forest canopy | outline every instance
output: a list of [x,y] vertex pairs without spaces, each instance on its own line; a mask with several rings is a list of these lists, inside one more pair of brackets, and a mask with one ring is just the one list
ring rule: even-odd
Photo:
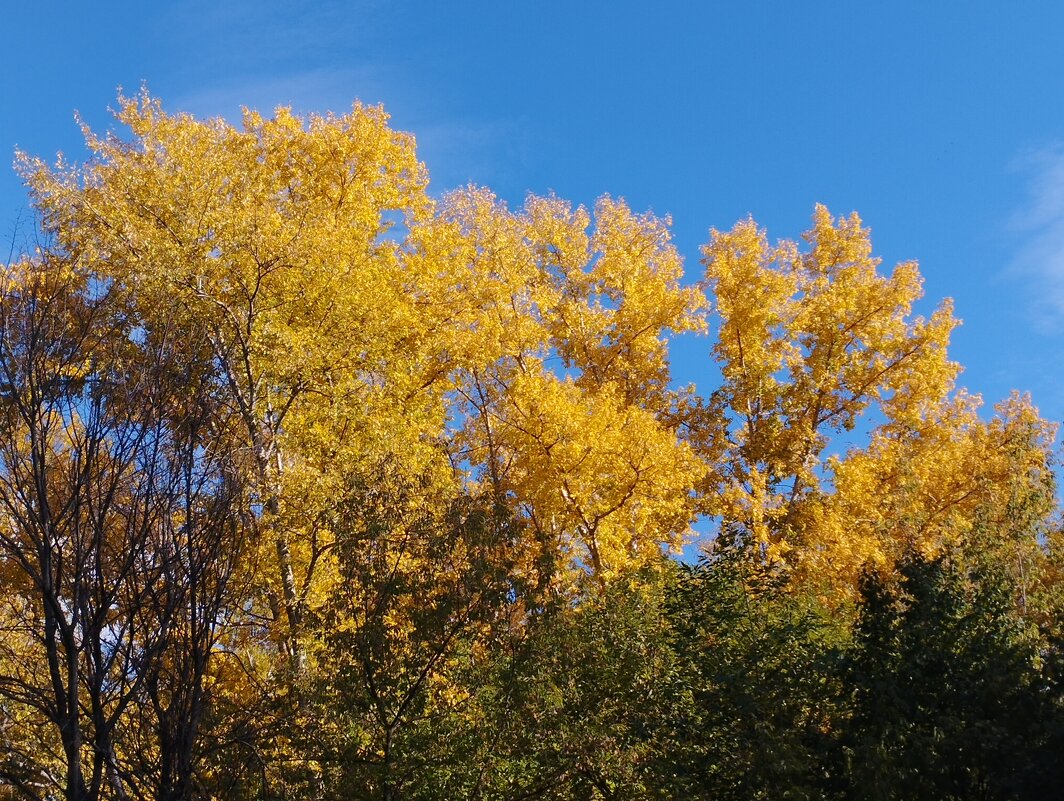
[[[1064,726],[1056,675],[1062,626],[1053,426],[1018,392],[987,412],[960,386],[947,347],[957,321],[947,298],[926,318],[913,312],[924,291],[915,262],[884,268],[857,213],[838,216],[818,204],[801,239],[772,242],[752,218],[707,236],[699,281],[688,281],[667,221],[605,196],[590,209],[534,194],[514,210],[485,188],[471,186],[434,198],[412,136],[392,130],[383,109],[357,104],[345,115],[244,114],[241,124],[171,113],[145,92],[118,101],[116,132],[84,131],[89,157],[82,165],[18,155],[43,244],[3,267],[0,296],[0,792],[33,799],[348,798],[769,798],[782,785],[801,798],[864,797],[870,782],[893,798],[1031,798],[1048,791]],[[670,372],[670,337],[703,334],[708,390],[677,386]],[[715,529],[696,565],[676,557],[700,519]],[[934,698],[912,699],[913,675]]]

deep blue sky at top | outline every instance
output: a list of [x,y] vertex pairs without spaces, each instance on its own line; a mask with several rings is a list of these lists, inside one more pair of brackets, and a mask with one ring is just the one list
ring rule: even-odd
[[[143,81],[168,109],[236,119],[243,104],[267,111],[282,103],[301,111],[347,110],[354,99],[386,105],[397,127],[415,133],[436,192],[471,182],[488,185],[514,205],[528,192],[549,192],[589,205],[602,193],[624,196],[635,209],[670,215],[692,279],[698,276],[698,250],[711,226],[724,229],[750,214],[775,238],[796,236],[806,228],[815,201],[839,213],[860,211],[886,264],[915,257],[926,277],[925,313],[948,294],[965,325],[955,334],[953,356],[967,366],[961,382],[993,403],[1014,387],[1031,391],[1046,416],[1064,417],[1064,371],[1059,367],[1064,321],[1064,4],[965,2],[553,2],[264,2],[81,2],[6,3],[0,71],[0,155],[16,147],[50,158],[60,149],[75,161],[83,156],[75,109],[96,129],[106,129],[118,85],[134,92]],[[26,199],[16,175],[0,169],[0,230],[7,245]],[[710,380],[701,360],[708,342],[681,346],[675,371],[682,380]]]

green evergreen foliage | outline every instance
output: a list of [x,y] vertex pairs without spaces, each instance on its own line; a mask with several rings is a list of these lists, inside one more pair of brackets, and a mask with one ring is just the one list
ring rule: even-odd
[[863,579],[861,608],[845,677],[852,697],[852,716],[844,724],[853,799],[1024,799],[1038,797],[1034,791],[1056,767],[1056,759],[1047,761],[1047,743],[1060,711],[1039,650],[1038,634],[1017,614],[1014,588],[1000,565],[966,570],[958,559],[945,556],[932,560],[911,553],[901,562],[896,578],[870,570]]
[[789,593],[783,581],[742,552],[727,549],[721,554],[692,566],[681,566],[667,605],[670,641],[675,660],[668,690],[672,704],[660,723],[662,731],[655,763],[661,798],[765,799],[774,798],[812,799],[832,796],[839,780],[833,726],[841,693],[835,668],[838,642],[845,633],[808,599]]

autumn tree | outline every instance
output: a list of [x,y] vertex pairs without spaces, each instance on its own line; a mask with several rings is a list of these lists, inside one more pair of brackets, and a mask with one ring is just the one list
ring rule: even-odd
[[[954,389],[959,366],[947,358],[948,338],[956,323],[948,300],[927,319],[912,314],[923,288],[916,263],[905,262],[884,276],[872,252],[869,234],[856,215],[836,219],[818,205],[804,248],[788,240],[773,246],[751,219],[724,233],[714,232],[704,252],[708,288],[715,299],[719,328],[715,352],[724,378],[692,425],[712,470],[702,508],[743,531],[769,561],[789,565],[810,576],[833,575],[845,595],[851,592],[866,561],[887,565],[909,546],[933,554],[989,514],[1000,520],[1038,495],[1043,514],[1052,495],[1052,427],[1040,418],[1027,397],[1013,396],[988,423],[978,416],[979,398]],[[851,444],[843,456],[831,452],[832,443],[852,443],[858,431],[868,442]]]
[[92,283],[77,264],[46,255],[4,267],[0,290],[0,561],[5,589],[2,617],[0,695],[10,713],[18,712],[26,745],[7,750],[8,765],[18,762],[21,776],[6,775],[27,797],[83,799],[141,796],[180,800],[190,796],[209,660],[218,642],[221,612],[234,601],[227,591],[239,522],[230,516],[240,495],[230,463],[201,430],[203,415],[195,396],[174,401],[175,384],[161,379],[167,361],[131,327],[124,307],[108,287]]
[[670,386],[667,340],[670,333],[702,330],[704,301],[694,289],[682,286],[682,260],[670,240],[665,220],[633,213],[622,201],[603,198],[591,213],[557,199],[529,197],[522,211],[513,212],[485,190],[471,190],[450,195],[442,207],[443,224],[460,236],[461,248],[455,256],[462,272],[452,280],[463,290],[474,313],[470,325],[477,352],[461,364],[456,396],[466,421],[456,437],[459,457],[476,467],[476,475],[497,497],[508,500],[529,528],[528,572],[556,561],[559,575],[544,574],[548,584],[578,564],[603,581],[656,559],[661,547],[681,544],[693,516],[692,492],[704,470],[689,446],[679,438],[670,412],[678,401]]
[[382,110],[358,106],[347,116],[301,120],[282,110],[271,120],[248,111],[241,127],[165,113],[157,101],[145,95],[121,100],[117,117],[133,131],[133,142],[85,133],[93,158],[83,171],[24,158],[22,169],[56,246],[76,258],[127,297],[148,337],[174,331],[186,344],[181,358],[196,365],[194,379],[214,385],[226,426],[216,423],[217,433],[244,447],[264,538],[273,550],[272,569],[262,576],[262,590],[275,619],[275,635],[290,653],[300,655],[299,632],[327,542],[322,501],[336,485],[332,465],[358,461],[360,453],[403,449],[399,432],[412,431],[408,447],[416,451],[424,417],[440,416],[414,392],[427,379],[417,363],[419,277],[406,271],[399,243],[387,233],[396,222],[411,224],[426,207],[423,170],[414,157],[411,138],[388,130]]

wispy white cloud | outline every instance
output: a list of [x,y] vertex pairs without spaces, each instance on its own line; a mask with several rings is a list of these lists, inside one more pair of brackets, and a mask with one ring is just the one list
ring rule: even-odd
[[516,184],[529,158],[528,136],[522,123],[456,101],[453,90],[426,64],[417,69],[416,61],[386,43],[394,41],[405,20],[384,0],[297,0],[277,6],[242,0],[219,4],[208,0],[180,0],[166,20],[177,51],[189,54],[176,80],[171,75],[170,86],[147,84],[150,91],[159,93],[168,111],[187,111],[199,117],[221,116],[236,122],[244,106],[269,114],[278,106],[291,106],[296,113],[346,112],[354,101],[383,105],[392,116],[392,126],[416,135],[419,156],[426,164],[432,178],[431,191],[436,194],[467,183],[490,184],[506,196],[511,177]]
[[381,103],[392,81],[388,80],[389,58],[374,47],[375,34],[385,22],[382,0],[294,0],[290,3],[264,4],[248,0],[218,3],[207,0],[180,0],[157,22],[173,53],[184,54],[166,80],[177,92],[163,88],[166,106],[203,115],[237,116],[243,105],[267,112],[279,105],[291,106],[298,111],[346,111],[355,99]]
[[1056,332],[1064,327],[1064,143],[1031,152],[1016,161],[1016,169],[1028,176],[1028,197],[1020,209],[1014,214],[1009,227],[1022,241],[1009,265],[1009,274],[1031,288],[1035,324],[1042,328]]
[[185,66],[193,72],[201,71],[208,75],[255,67],[259,69],[284,69],[299,65],[321,65],[331,63],[353,48],[365,50],[385,22],[386,0],[293,0],[283,3],[263,3],[258,0],[231,0],[222,4],[212,0],[179,0],[159,16],[160,31],[186,52],[191,62]]
[[190,112],[200,117],[221,116],[231,119],[239,118],[241,108],[246,107],[268,114],[279,106],[290,106],[298,113],[333,111],[339,113],[348,111],[355,99],[374,104],[381,101],[380,78],[371,66],[355,68],[322,68],[274,76],[254,76],[220,80],[164,100],[168,109]]
[[[432,180],[432,189],[435,194],[469,184],[491,185],[497,191],[504,191],[527,164],[529,145],[527,134],[520,125],[512,121],[486,118],[472,119],[467,117],[450,119],[432,118],[417,122],[413,130],[418,144],[418,154],[428,167]],[[510,199],[522,200],[524,196]]]
[[409,94],[389,86],[387,80],[371,65],[356,68],[318,69],[280,76],[243,78],[221,81],[164,99],[167,110],[188,112],[200,117],[223,117],[232,121],[238,120],[243,106],[268,114],[281,105],[290,107],[297,113],[347,112],[355,100],[373,104],[383,103],[387,111],[397,114],[392,121],[393,127],[415,134],[419,158],[429,167],[434,195],[470,183],[497,183],[522,166],[527,158],[527,138],[520,125],[513,122],[489,118],[447,117],[440,113],[397,110],[390,102],[390,96]]

